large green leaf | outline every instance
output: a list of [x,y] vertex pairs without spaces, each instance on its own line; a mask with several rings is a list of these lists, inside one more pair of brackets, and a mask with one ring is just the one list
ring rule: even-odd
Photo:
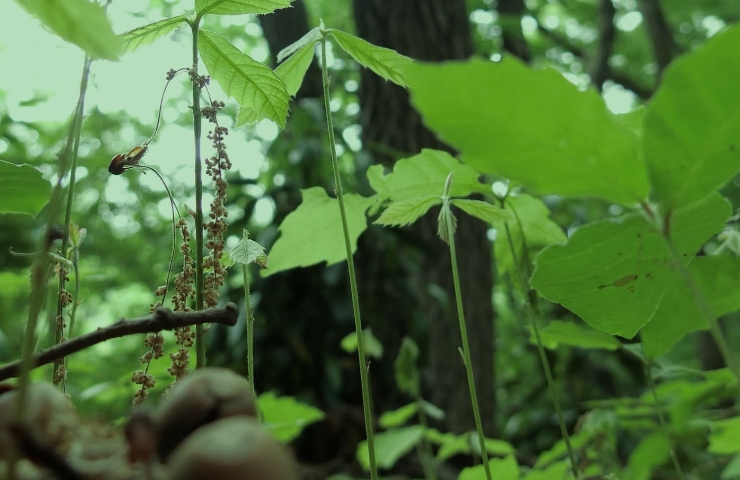
[[647,172],[639,157],[637,136],[609,113],[601,97],[593,90],[581,92],[554,69],[535,71],[509,55],[498,63],[476,59],[465,62],[450,62],[442,64],[413,64],[405,69],[413,103],[421,113],[425,121],[442,139],[462,152],[462,160],[482,172],[502,175],[523,184],[542,194],[580,195],[601,197],[620,204],[634,204],[648,195]]
[[87,0],[16,0],[26,11],[37,18],[54,33],[63,39],[80,47],[93,58],[101,58],[111,60],[117,60],[122,51],[122,40],[116,36],[102,6],[95,2]]
[[278,53],[277,58],[278,63],[282,63],[287,58],[292,56],[297,52],[310,45],[313,46],[322,39],[323,35],[321,30],[319,27],[315,27],[310,30],[299,39],[283,49]]
[[635,448],[629,457],[627,468],[630,474],[629,478],[635,480],[649,480],[654,469],[668,460],[669,454],[669,446],[662,431],[658,430],[643,438]]
[[370,185],[377,193],[380,201],[388,199],[396,201],[429,195],[441,197],[444,192],[445,181],[450,173],[454,173],[451,189],[449,193],[450,197],[465,197],[475,192],[484,193],[491,193],[490,187],[481,183],[477,178],[481,175],[470,167],[461,163],[449,153],[439,150],[423,149],[421,153],[408,158],[397,160],[394,165],[392,173],[385,175],[383,165],[374,165],[368,168],[367,175]]
[[[313,187],[301,191],[302,201],[298,208],[287,216],[279,228],[281,235],[270,250],[270,271],[262,274],[270,274],[293,268],[312,265],[324,261],[329,265],[347,260],[339,207],[336,199],[328,197],[325,190],[320,187]],[[353,252],[356,248],[357,239],[367,226],[366,210],[376,201],[374,197],[368,198],[352,194],[345,194],[344,198],[351,241]]]
[[198,46],[202,59],[210,74],[221,86],[226,93],[236,99],[241,106],[237,119],[236,125],[252,124],[266,118],[272,120],[282,127],[285,125],[290,97],[282,80],[267,66],[254,60],[241,52],[224,38],[210,31],[202,30],[198,38]]
[[[620,218],[594,222],[578,229],[564,245],[551,245],[538,254],[531,285],[547,298],[568,308],[597,330],[611,334],[630,338],[653,317],[671,278],[677,275],[672,265],[672,257],[660,232],[640,214],[630,214]],[[730,213],[729,205],[720,195],[714,194],[700,201],[686,206],[676,211],[672,233],[672,240],[687,263],[707,240],[722,229]]]
[[186,18],[183,14],[175,17],[169,18],[140,27],[129,31],[121,35],[124,46],[124,51],[128,53],[132,52],[141,46],[153,44],[157,40],[173,32],[186,23]]
[[716,190],[740,171],[740,68],[740,26],[735,26],[713,37],[697,50],[674,61],[663,74],[661,86],[649,104],[645,120],[644,145],[653,191],[668,209],[695,201]]
[[279,9],[288,7],[293,0],[196,0],[195,4],[196,10],[199,16],[207,14],[222,15],[261,14],[267,14]]
[[386,226],[405,226],[413,223],[427,212],[431,207],[441,204],[442,200],[440,196],[429,195],[417,197],[402,200],[391,203],[374,223]]
[[712,432],[709,437],[710,443],[708,449],[709,452],[722,455],[733,454],[740,452],[740,418],[738,416],[712,422]]
[[[542,248],[554,243],[562,243],[566,241],[566,236],[562,228],[549,218],[550,212],[546,205],[539,199],[527,194],[507,197],[504,208],[514,220],[507,221],[516,256],[520,262],[527,261],[531,263]],[[513,269],[515,265],[504,222],[495,223],[497,234],[494,249],[497,269],[502,272],[516,273]],[[530,265],[527,265],[525,271],[529,271]]]
[[[690,332],[708,328],[707,322],[697,305],[692,294],[680,277],[671,277],[664,297],[651,320],[641,331],[644,354],[648,357],[653,358],[667,353],[673,345]],[[699,291],[716,317],[740,309],[740,258],[732,256],[701,256],[694,259],[688,267]]]
[[51,185],[43,176],[41,172],[31,165],[18,165],[0,160],[0,213],[15,213],[35,215],[46,205],[50,197]]
[[291,96],[295,96],[301,86],[306,73],[314,57],[314,44],[306,45],[277,67],[275,71],[276,75],[282,79],[286,86],[287,91]]
[[326,32],[333,36],[338,45],[361,65],[368,68],[381,77],[403,87],[407,85],[404,73],[406,67],[413,64],[413,60],[390,49],[382,47],[376,46],[362,39],[342,31],[334,29],[327,29]]
[[[421,441],[424,431],[420,425],[398,428],[375,434],[374,436],[376,459],[377,465],[381,468],[388,469],[392,468],[401,457],[408,453]],[[356,458],[365,470],[369,470],[369,456],[368,452],[367,441],[363,441],[358,446],[356,454]]]

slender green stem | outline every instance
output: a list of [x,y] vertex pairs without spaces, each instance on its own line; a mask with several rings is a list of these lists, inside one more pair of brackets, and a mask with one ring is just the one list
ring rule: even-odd
[[661,430],[669,448],[669,453],[673,464],[677,474],[677,479],[682,480],[685,478],[668,433],[668,429],[664,418],[663,409],[658,397],[653,376],[651,371],[652,361],[650,361],[645,366],[648,383],[649,383],[654,399]]
[[465,319],[460,286],[454,234],[452,223],[448,221],[447,225],[452,271],[457,308],[458,317],[463,349],[463,357],[466,371],[476,428],[479,440],[482,458],[484,465],[487,480],[492,480],[489,463],[488,455],[485,444],[485,440],[480,413],[475,384]]
[[424,410],[423,400],[420,394],[417,394],[417,414],[424,433],[422,437],[419,454],[423,469],[425,474],[426,480],[437,480],[436,466],[430,442],[426,435],[428,430],[428,424]]
[[351,242],[349,233],[341,181],[337,159],[333,123],[330,106],[329,85],[329,80],[327,64],[326,41],[326,33],[321,40],[321,62],[324,104],[326,112],[332,166],[334,175],[335,189],[339,205],[344,237],[349,274],[355,326],[358,343],[358,352],[363,401],[364,418],[368,449],[371,480],[377,480],[378,476],[375,452],[369,384],[365,351],[365,343],[360,314],[359,299]]
[[709,326],[710,333],[718,348],[727,366],[733,374],[740,384],[740,369],[734,355],[728,345],[719,325],[717,318],[712,311],[704,296],[698,288],[686,265],[684,264],[684,260],[669,237],[665,234],[663,238],[672,256],[673,264],[693,297],[701,313],[705,318]]
[[528,284],[523,275],[520,265],[520,261],[516,253],[508,223],[505,223],[506,234],[511,254],[514,261],[514,269],[522,290],[525,301],[525,308],[536,339],[539,355],[545,375],[556,413],[560,425],[561,433],[567,449],[573,475],[576,480],[579,478],[579,474],[571,441],[566,427],[562,410],[551,370],[540,335],[539,328],[536,321],[536,316],[532,302],[528,293],[529,289]]
[[254,371],[254,352],[253,348],[254,332],[254,316],[251,301],[249,276],[248,265],[242,263],[242,269],[244,284],[244,288],[246,312],[247,353],[248,369],[248,378],[253,394],[256,398],[255,380]]
[[[196,274],[196,310],[203,310],[204,306],[203,294],[204,280],[203,263],[204,243],[202,199],[203,191],[201,149],[202,120],[200,102],[200,87],[196,78],[198,71],[198,48],[199,18],[191,24],[193,41],[192,49],[194,77],[193,82],[193,116],[195,151],[195,161],[194,166],[195,174],[196,206],[195,227],[196,247],[195,252]],[[205,368],[206,361],[205,357],[206,353],[205,337],[203,325],[198,324],[196,328],[196,368]]]

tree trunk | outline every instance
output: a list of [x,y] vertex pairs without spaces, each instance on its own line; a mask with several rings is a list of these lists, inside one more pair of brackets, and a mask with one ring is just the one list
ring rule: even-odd
[[[461,345],[448,248],[436,235],[437,210],[429,213],[412,226],[401,230],[397,235],[409,235],[412,239],[404,245],[416,244],[423,253],[414,259],[415,265],[390,272],[376,259],[359,266],[361,302],[368,324],[395,327],[398,336],[408,333],[413,315],[420,314],[429,334],[430,380],[425,386],[431,393],[431,401],[446,411],[445,428],[458,433],[474,429],[474,423],[464,368],[458,349]],[[473,52],[465,0],[354,0],[354,14],[358,35],[373,44],[394,49],[417,60],[436,61],[468,58]],[[486,237],[487,227],[477,219],[458,213],[457,246],[463,299],[477,389],[485,431],[489,436],[494,433],[493,328],[491,246]],[[359,93],[363,145],[365,150],[371,152],[376,162],[391,166],[395,159],[386,152],[399,152],[401,156],[417,154],[423,148],[449,149],[424,127],[420,115],[412,108],[406,91],[362,68]],[[394,292],[387,286],[399,280],[398,274],[408,289],[416,287],[416,301],[407,311],[388,298]],[[379,250],[377,238],[387,239],[387,234],[371,230],[364,237],[363,245],[373,244]],[[386,247],[382,255],[405,255],[405,250],[395,248],[391,254]],[[429,295],[436,291],[445,294]],[[396,265],[404,265],[403,258]]]

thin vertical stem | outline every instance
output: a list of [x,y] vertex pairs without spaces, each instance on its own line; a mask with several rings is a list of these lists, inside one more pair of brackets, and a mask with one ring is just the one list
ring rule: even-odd
[[324,103],[326,114],[332,166],[334,175],[335,189],[339,205],[344,237],[349,274],[352,301],[358,347],[359,365],[362,389],[364,417],[368,450],[371,480],[378,480],[373,431],[371,404],[365,349],[365,343],[360,314],[359,299],[352,249],[347,220],[342,186],[337,159],[333,123],[330,106],[329,83],[326,48],[326,34],[321,38],[321,62]]
[[254,316],[251,301],[249,275],[247,264],[242,264],[242,269],[244,285],[246,316],[247,351],[248,369],[248,378],[253,394],[256,399],[256,394],[254,368],[254,352],[253,348],[254,332]]
[[677,474],[677,479],[682,480],[685,478],[679,462],[669,436],[667,427],[663,413],[663,409],[658,397],[653,376],[651,370],[652,360],[645,365],[647,378],[654,398],[657,413],[661,430],[669,449],[669,453],[675,470]]
[[[204,250],[203,216],[202,203],[203,190],[201,150],[202,120],[200,102],[200,86],[197,80],[198,68],[198,48],[199,18],[191,24],[193,41],[192,48],[193,69],[194,73],[192,80],[193,86],[193,118],[195,153],[195,160],[194,164],[196,205],[195,226],[196,248],[195,252],[196,274],[196,310],[203,310],[204,306],[203,292],[204,286],[203,258]],[[205,368],[206,361],[205,357],[206,353],[205,337],[203,325],[198,324],[196,328],[196,368]]]

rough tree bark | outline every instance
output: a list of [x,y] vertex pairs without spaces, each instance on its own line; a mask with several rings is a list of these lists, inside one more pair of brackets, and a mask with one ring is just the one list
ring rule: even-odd
[[[436,237],[436,212],[431,212],[406,231],[423,250],[418,268],[407,272],[409,283],[419,286],[421,300],[415,308],[423,314],[429,329],[431,400],[447,413],[445,428],[455,432],[470,431],[474,425],[464,368],[458,351],[460,336],[456,314],[448,247]],[[394,49],[417,60],[436,61],[469,58],[473,52],[465,0],[354,0],[354,14],[358,35],[371,43]],[[494,430],[493,329],[491,247],[486,237],[486,225],[465,215],[458,215],[457,244],[464,306],[470,339],[476,383],[485,430],[490,436]],[[365,149],[372,152],[375,162],[391,165],[395,158],[385,152],[391,151],[412,155],[424,148],[448,149],[422,123],[420,115],[410,106],[408,92],[363,68],[359,92],[361,111],[362,140]],[[389,325],[404,325],[413,313],[399,310],[390,305],[383,284],[389,281],[388,272],[365,265],[359,272],[361,276],[361,303],[368,319],[380,319]],[[439,286],[447,295],[446,301],[437,301],[428,294],[429,285]]]

